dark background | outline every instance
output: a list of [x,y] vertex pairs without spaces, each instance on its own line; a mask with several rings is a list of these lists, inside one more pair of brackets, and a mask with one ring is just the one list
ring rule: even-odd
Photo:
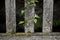
[[0,0],[0,33],[5,33],[6,31],[6,19],[5,16],[6,18],[5,11],[5,0]]
[[53,9],[54,7],[53,16],[53,27],[52,31],[55,32],[60,32],[60,0],[54,0],[54,5]]

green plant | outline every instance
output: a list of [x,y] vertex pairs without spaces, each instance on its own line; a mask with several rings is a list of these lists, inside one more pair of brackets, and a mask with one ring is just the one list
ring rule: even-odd
[[[37,0],[33,0],[35,1],[29,0],[31,1],[27,2],[26,1],[25,8],[24,10],[23,8],[21,11],[22,16],[25,12],[25,10],[26,8],[27,8],[31,5],[35,7],[37,5],[34,3],[39,1]],[[37,23],[37,18],[39,18],[39,16],[35,13],[33,21],[35,22],[33,23]],[[26,23],[28,21],[28,17],[26,17],[25,20]],[[20,21],[19,24],[23,24],[24,22],[25,21]]]

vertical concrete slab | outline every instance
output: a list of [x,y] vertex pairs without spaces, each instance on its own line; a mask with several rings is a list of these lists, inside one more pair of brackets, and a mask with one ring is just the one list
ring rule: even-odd
[[15,16],[16,12],[15,10],[16,8],[15,7],[16,3],[15,5],[15,0],[5,0],[5,4],[6,12],[6,30],[8,33],[12,33],[16,32],[16,17],[15,19],[16,14]]
[[[25,32],[34,32],[34,20],[33,22],[34,16],[34,6],[31,4],[26,8],[25,13]],[[25,8],[27,4],[27,2],[31,1],[34,2],[34,0],[25,0]]]
[[43,32],[48,32],[46,33],[51,32],[52,28],[53,15],[53,0],[43,0]]

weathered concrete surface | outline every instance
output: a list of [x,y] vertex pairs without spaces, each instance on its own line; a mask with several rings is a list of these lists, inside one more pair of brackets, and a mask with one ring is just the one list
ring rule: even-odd
[[[27,3],[31,0],[26,1],[28,0],[25,0],[25,8],[26,6],[25,13],[25,32],[34,32],[34,23],[33,18],[34,20],[34,15],[35,9],[34,11],[34,7],[31,3],[28,7],[26,7]],[[34,2],[34,0],[31,1]],[[26,21],[26,19],[27,19],[27,20]]]
[[0,40],[60,40],[60,36],[6,36],[4,37],[0,37]]
[[43,32],[51,32],[52,28],[52,27],[53,23],[52,25],[53,19],[53,0],[44,0],[43,3]]
[[6,14],[6,29],[7,33],[10,32],[8,33],[12,33],[16,32],[16,18],[15,5],[15,0],[5,0],[5,4]]

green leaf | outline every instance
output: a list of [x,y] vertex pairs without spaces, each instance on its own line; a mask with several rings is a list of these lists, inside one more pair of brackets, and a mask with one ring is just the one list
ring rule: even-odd
[[33,5],[36,6],[35,2]]
[[19,24],[23,24],[24,22],[25,21],[20,21]]
[[34,19],[34,23],[37,23],[37,19]]
[[35,18],[40,18],[36,13],[34,17]]
[[28,20],[28,17],[25,17],[25,22],[29,21]]
[[34,3],[35,2],[31,0],[30,3]]
[[30,2],[27,2],[25,5],[26,9],[28,6],[29,8]]
[[21,10],[21,14],[24,14],[25,10]]
[[27,2],[28,5],[30,5],[30,2]]
[[36,2],[38,2],[38,0],[33,0]]

